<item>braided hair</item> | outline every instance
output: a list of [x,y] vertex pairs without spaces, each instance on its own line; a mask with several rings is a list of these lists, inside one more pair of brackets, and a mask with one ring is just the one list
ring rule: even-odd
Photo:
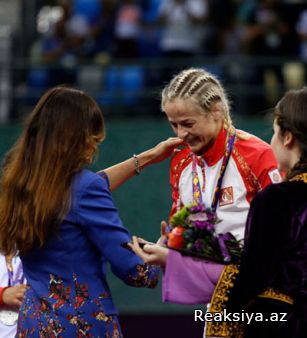
[[205,113],[209,114],[212,104],[219,102],[223,103],[224,111],[224,126],[227,131],[233,129],[232,120],[230,114],[230,106],[225,91],[217,77],[201,68],[190,68],[177,74],[163,90],[162,92],[161,109],[164,110],[165,103],[178,99],[186,100],[189,99],[193,99],[202,109]]

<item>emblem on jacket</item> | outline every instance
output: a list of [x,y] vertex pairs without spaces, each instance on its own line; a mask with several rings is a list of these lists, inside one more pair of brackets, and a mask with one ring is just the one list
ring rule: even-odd
[[275,170],[271,170],[268,174],[273,184],[274,183],[278,183],[282,182],[282,178],[280,174],[278,169],[273,169]]
[[233,204],[234,202],[233,192],[233,188],[231,185],[230,187],[226,187],[221,189],[221,192],[219,202],[219,206],[225,206],[223,205]]

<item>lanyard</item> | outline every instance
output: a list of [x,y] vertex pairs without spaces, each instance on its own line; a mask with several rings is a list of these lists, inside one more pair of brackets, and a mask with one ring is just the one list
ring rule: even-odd
[[23,270],[21,264],[18,264],[15,274],[15,278],[14,279],[13,262],[12,264],[13,258],[11,257],[5,256],[6,263],[8,275],[8,286],[10,287],[19,284],[23,284],[24,280]]
[[[225,153],[223,157],[223,161],[220,170],[216,187],[215,188],[213,200],[211,206],[212,211],[216,212],[217,205],[220,197],[221,191],[222,182],[226,169],[227,165],[229,161],[233,146],[236,134],[234,133],[231,135],[228,134],[227,139]],[[203,203],[202,193],[196,167],[197,159],[195,154],[193,154],[192,159],[192,179],[193,197],[194,203]],[[204,181],[203,186],[203,191],[205,186],[205,178],[204,163],[202,163],[202,169]]]

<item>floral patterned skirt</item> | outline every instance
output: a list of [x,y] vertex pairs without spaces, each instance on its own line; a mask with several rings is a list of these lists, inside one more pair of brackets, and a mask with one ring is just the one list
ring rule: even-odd
[[55,293],[53,298],[37,298],[32,289],[27,289],[24,300],[20,309],[16,337],[21,338],[69,338],[74,337],[79,338],[83,337],[96,338],[123,338],[118,318],[116,314],[106,314],[101,303],[95,299],[75,297],[73,301],[69,298],[65,299],[64,296],[54,301],[54,297],[59,298],[59,293]]

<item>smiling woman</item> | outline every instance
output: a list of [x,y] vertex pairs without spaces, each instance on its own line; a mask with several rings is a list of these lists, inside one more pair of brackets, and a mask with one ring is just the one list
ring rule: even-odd
[[[250,201],[258,190],[272,182],[272,177],[269,173],[277,169],[276,161],[269,145],[253,135],[235,129],[230,114],[230,107],[226,92],[217,77],[203,69],[191,68],[181,72],[174,77],[162,92],[161,108],[165,112],[175,134],[185,142],[186,147],[173,158],[171,164],[171,183],[173,191],[173,206],[171,215],[183,206],[195,202],[204,202],[206,206],[216,208],[219,218],[223,220],[218,226],[218,232],[231,231],[239,239],[243,238],[244,226]],[[227,202],[219,203],[225,189],[232,192]],[[233,211],[241,212],[233,215]],[[223,175],[223,180],[218,179]]]
[[[161,108],[165,112],[175,134],[184,141],[185,145],[171,160],[170,177],[173,203],[170,218],[180,209],[193,203],[203,204],[214,212],[221,221],[216,226],[217,234],[224,234],[230,232],[238,241],[244,237],[245,224],[250,204],[256,193],[269,184],[281,181],[281,177],[277,168],[276,160],[269,145],[256,137],[240,130],[236,130],[232,123],[229,104],[225,90],[219,80],[212,74],[203,69],[190,68],[181,72],[174,77],[162,92]],[[132,248],[147,262],[165,266],[163,289],[163,297],[165,301],[186,304],[200,304],[209,302],[215,287],[219,280],[223,280],[230,268],[220,264],[196,261],[189,257],[183,257],[180,253],[158,245],[146,245],[141,249],[135,239]]]
[[223,123],[222,107],[219,103],[215,103],[210,113],[206,113],[200,108],[198,104],[191,99],[184,100],[180,99],[175,99],[174,101],[165,103],[164,109],[175,134],[180,138],[184,140],[193,152],[200,155],[213,144],[215,139],[222,127]]

